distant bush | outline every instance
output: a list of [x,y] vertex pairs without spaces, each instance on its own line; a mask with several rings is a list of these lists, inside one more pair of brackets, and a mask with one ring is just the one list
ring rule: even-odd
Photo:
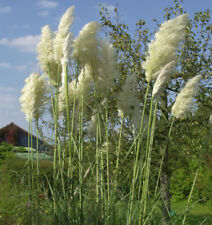
[[188,164],[188,168],[181,168],[174,171],[171,180],[170,186],[170,190],[172,197],[172,199],[177,201],[186,199],[189,195],[193,182],[194,176],[196,172],[197,168],[199,168],[199,170],[193,193],[192,198],[202,202],[212,201],[212,172],[210,167],[208,167],[206,163],[202,160],[202,164],[201,162],[198,167],[195,160],[191,160],[191,162],[189,166]]
[[14,147],[13,150],[15,152],[28,152],[28,148],[27,147],[23,147],[19,146],[18,147]]
[[5,142],[4,142],[0,144],[0,160],[4,160],[15,156],[13,152],[12,153],[13,146]]
[[193,183],[192,177],[189,171],[188,170],[184,168],[181,168],[174,171],[173,174],[171,181],[170,187],[170,191],[172,195],[173,200],[183,200],[188,197],[189,194],[192,186],[192,181]]

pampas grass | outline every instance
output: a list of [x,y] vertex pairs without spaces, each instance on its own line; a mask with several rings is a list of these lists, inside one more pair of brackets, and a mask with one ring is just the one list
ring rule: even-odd
[[148,46],[148,55],[145,62],[142,65],[142,66],[146,72],[145,75],[146,75],[146,79],[149,83],[152,79],[156,79],[161,70],[168,62],[172,61],[176,61],[177,56],[176,52],[179,47],[180,42],[185,39],[184,38],[185,34],[185,29],[188,23],[188,16],[186,13],[175,18],[165,22],[162,24],[159,30],[155,35],[155,40],[152,41]]
[[[52,224],[103,224],[107,225],[124,224],[151,224],[157,214],[155,209],[159,207],[160,191],[156,187],[154,198],[150,197],[151,162],[158,108],[157,103],[160,95],[169,81],[175,65],[176,53],[183,35],[184,30],[187,23],[187,15],[183,15],[162,24],[153,42],[149,46],[149,55],[143,67],[146,71],[146,78],[148,82],[143,103],[138,97],[138,78],[136,73],[129,75],[120,90],[112,91],[117,87],[116,79],[120,79],[117,70],[117,54],[109,40],[98,37],[99,25],[95,22],[87,23],[74,40],[69,30],[73,20],[73,6],[67,10],[61,20],[54,41],[49,27],[43,27],[41,41],[38,46],[39,58],[41,69],[48,74],[53,115],[54,123],[54,151],[53,182],[48,181],[49,185],[49,196],[48,203],[52,213]],[[46,87],[38,74],[32,74],[27,80],[20,100],[28,121],[41,117],[44,109]],[[181,117],[190,106],[191,99],[195,95],[200,76],[198,76],[187,84],[177,99],[172,111],[175,117]],[[58,66],[55,77],[51,73],[51,62]],[[150,92],[151,85],[150,81],[158,76],[151,94]],[[70,62],[77,67],[73,68],[68,67]],[[181,106],[182,99],[187,106]],[[172,134],[170,130],[168,137]],[[62,83],[58,82],[62,79]]]
[[22,111],[25,113],[26,118],[28,122],[33,120],[34,119],[37,121],[42,115],[44,113],[46,101],[47,100],[45,94],[46,96],[47,87],[45,83],[44,76],[40,76],[40,75],[36,73],[32,73],[25,81],[25,85],[23,89],[22,90],[22,94],[20,98],[20,102]]
[[181,118],[185,117],[187,113],[191,110],[193,101],[195,96],[198,92],[198,87],[200,83],[200,81],[202,77],[201,75],[198,75],[196,76],[187,82],[186,86],[181,90],[177,97],[173,106],[172,107],[172,115],[176,117],[177,118]]

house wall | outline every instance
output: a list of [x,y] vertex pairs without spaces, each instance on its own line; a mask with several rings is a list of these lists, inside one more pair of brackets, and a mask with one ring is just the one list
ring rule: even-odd
[[[19,132],[19,139],[18,137],[19,142],[19,146],[28,147],[28,133],[22,132],[20,129]],[[38,149],[41,151],[46,151],[50,150],[45,144],[45,143],[39,140],[38,141]],[[34,149],[37,149],[37,138],[33,136],[32,137],[32,142],[31,144],[31,136],[30,139],[30,147],[31,145],[32,144],[32,146]]]
[[[13,123],[1,129],[0,130],[0,143],[2,142],[6,142],[15,146],[29,147],[28,146],[28,132],[20,128],[14,124]],[[51,147],[39,139],[38,140],[38,147],[39,151],[47,151],[51,150]],[[37,149],[37,138],[34,136],[32,136],[32,147],[35,149]],[[30,139],[31,141],[31,136]],[[31,144],[30,145],[31,147]]]

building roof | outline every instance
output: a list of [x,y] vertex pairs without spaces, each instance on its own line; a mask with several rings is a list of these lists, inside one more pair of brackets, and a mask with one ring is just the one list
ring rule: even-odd
[[[11,122],[11,123],[1,128],[0,127],[0,131],[3,130],[10,129],[8,128],[13,127],[17,128],[27,135],[29,134],[29,132],[20,127],[13,122]],[[33,139],[34,138],[38,138],[36,136],[32,134]],[[39,137],[38,139],[43,142],[43,139],[42,141]]]
[[[5,130],[5,132],[10,129],[13,128],[15,128],[23,133],[28,136],[29,134],[29,132],[20,127],[16,124],[13,122],[11,122],[11,123],[1,128],[0,127],[0,132],[2,131],[4,132]],[[47,143],[43,140],[39,138],[38,137],[38,141],[44,144],[51,149],[54,148],[49,144]],[[37,136],[36,136],[32,134],[30,134],[32,138],[37,139]]]

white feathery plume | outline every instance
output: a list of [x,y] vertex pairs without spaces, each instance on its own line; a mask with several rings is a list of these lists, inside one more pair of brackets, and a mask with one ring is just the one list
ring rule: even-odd
[[[58,103],[58,111],[60,116],[62,116],[65,112],[66,114],[66,90],[64,85],[63,85],[59,88]],[[73,80],[72,82],[68,84],[68,102],[70,107],[71,105],[72,104],[73,104],[75,92],[73,88],[73,84],[72,86]],[[72,109],[72,107],[69,108]]]
[[71,91],[72,89],[75,94],[76,98],[80,98],[78,97],[83,96],[84,102],[89,96],[89,92],[91,91],[92,87],[92,67],[91,69],[90,65],[86,64],[82,69],[80,74],[77,79],[73,80],[70,85]]
[[71,33],[69,33],[66,37],[64,42],[63,49],[63,56],[61,60],[62,63],[67,63],[67,65],[70,61],[71,47]]
[[46,100],[47,100],[45,96],[46,95],[47,87],[45,83],[44,77],[36,73],[32,73],[25,81],[25,85],[23,89],[22,90],[22,94],[19,100],[21,104],[21,110],[25,113],[27,121],[32,121],[32,119],[38,120],[41,115],[42,115],[44,111],[44,107],[46,104]]
[[[73,80],[68,84],[68,88],[69,92],[68,93],[69,105],[73,104],[75,97],[75,102],[77,103],[81,95],[82,97],[83,95],[83,100],[85,101],[89,98],[89,94],[92,88],[92,82],[91,84],[92,78],[91,72],[92,73],[91,69],[89,65],[85,65],[81,71],[81,72],[77,79]],[[58,106],[60,114],[61,116],[65,111],[66,106],[65,95],[65,90],[64,85],[60,87],[59,91],[59,95]]]
[[97,126],[98,115],[97,114],[93,114],[95,115],[92,115],[90,123],[88,127],[88,133],[94,137],[96,136],[96,132]]
[[191,108],[192,106],[194,96],[198,93],[198,88],[200,81],[202,77],[201,75],[197,75],[187,82],[186,86],[182,89],[178,95],[172,108],[172,115],[176,117],[177,118],[183,118]]
[[58,68],[58,64],[57,64],[54,59],[53,40],[54,36],[49,26],[47,25],[42,28],[41,38],[40,41],[37,46],[38,57],[37,57],[41,68],[44,73],[47,74],[51,82],[55,84],[58,80],[58,76],[57,78],[58,72],[57,73]]
[[62,81],[62,87],[65,83],[65,75],[67,72],[67,67],[70,61],[70,57],[71,51],[70,47],[71,45],[70,33],[69,33],[66,38],[63,46],[63,56],[61,60],[62,70],[62,75],[61,73]]
[[[58,101],[58,110],[59,116],[65,115],[63,114],[66,113],[66,90],[64,85],[63,85],[59,88]],[[69,88],[69,92],[67,93],[70,93],[71,92]],[[70,100],[69,98],[69,102],[70,104]]]
[[134,75],[129,76],[126,81],[124,85],[123,84],[123,89],[119,94],[117,98],[117,103],[118,111],[120,116],[127,115],[132,115],[135,111],[139,109],[139,101],[137,97],[137,78],[136,74],[132,74]]
[[155,40],[152,41],[148,46],[148,55],[145,62],[143,62],[142,66],[145,70],[146,74],[146,80],[149,82],[157,77],[160,72],[160,71],[168,62],[172,61],[176,61],[177,55],[176,53],[179,46],[179,43],[184,39],[185,35],[185,29],[188,23],[188,16],[187,14],[183,14],[171,20],[164,22],[161,26],[159,30],[155,35]]
[[47,25],[43,27],[42,26],[41,35],[40,41],[37,46],[37,50],[39,55],[38,54],[38,59],[41,65],[41,67],[43,66],[47,66],[48,62],[50,62],[54,60],[53,49],[53,34],[49,26]]
[[[132,126],[133,129],[132,130],[134,135],[138,132],[139,132],[140,129],[142,116],[142,112],[138,109],[137,109],[133,112],[132,117],[132,124],[133,128]],[[142,133],[146,132],[148,127],[149,115],[148,117],[145,113],[144,116],[144,118],[142,126]]]
[[115,51],[112,44],[107,40],[101,40],[103,39],[99,40],[100,45],[99,48],[99,58],[98,56],[99,61],[97,65],[98,69],[97,70],[97,74],[95,82],[96,82],[96,88],[99,92],[103,93],[109,88],[113,88],[115,84],[115,77],[116,79],[118,75],[116,66],[117,64],[117,59]]
[[54,40],[54,55],[55,59],[58,64],[60,63],[63,56],[63,49],[64,43],[69,33],[71,36],[70,29],[70,28],[74,20],[74,16],[73,15],[75,6],[73,6],[67,9],[67,10],[62,17],[60,21],[60,23],[58,27],[58,31],[56,32],[56,36]]
[[91,136],[96,137],[97,128],[98,130],[99,128],[98,126],[100,126],[100,131],[98,132],[101,132],[97,134],[100,135],[101,133],[101,137],[103,135],[104,131],[103,123],[100,117],[98,122],[98,114],[96,113],[92,115],[90,123],[88,127],[88,132]]
[[74,41],[73,45],[74,49],[73,52],[73,56],[76,60],[85,65],[86,64],[88,64],[94,67],[97,65],[98,65],[98,56],[97,58],[98,52],[98,46],[97,33],[99,29],[99,26],[97,22],[91,22],[87,24],[86,24],[79,33],[79,34]]
[[164,89],[166,84],[170,81],[171,76],[173,72],[173,69],[176,64],[175,61],[172,61],[165,65],[165,66],[161,71],[157,78],[157,79],[154,85],[152,93],[152,97],[156,97],[155,98],[159,97],[161,93]]
[[90,73],[93,79],[97,91],[103,93],[109,88],[113,87],[115,83],[114,80],[118,76],[116,68],[116,63],[117,59],[115,51],[111,43],[107,40],[98,39],[97,34],[98,34],[99,26],[97,22],[92,22],[85,25],[80,32],[78,36],[74,41],[73,47],[74,45],[73,57],[83,65],[90,65]]

